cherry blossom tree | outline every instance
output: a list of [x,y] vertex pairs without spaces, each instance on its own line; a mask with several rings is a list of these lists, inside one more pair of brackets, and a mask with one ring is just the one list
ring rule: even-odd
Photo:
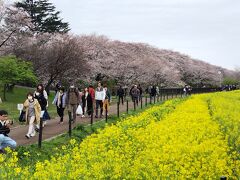
[[9,50],[9,47],[15,46],[19,41],[20,43],[22,39],[31,35],[31,29],[33,26],[29,17],[23,10],[19,9],[16,8],[11,5],[7,5],[2,1],[1,0],[0,9],[1,10],[0,17],[0,53],[2,54]]

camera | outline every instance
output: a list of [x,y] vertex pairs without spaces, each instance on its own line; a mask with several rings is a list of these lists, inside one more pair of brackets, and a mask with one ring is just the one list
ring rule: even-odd
[[8,125],[13,125],[13,120],[8,120],[4,121],[4,124],[6,125],[10,124]]

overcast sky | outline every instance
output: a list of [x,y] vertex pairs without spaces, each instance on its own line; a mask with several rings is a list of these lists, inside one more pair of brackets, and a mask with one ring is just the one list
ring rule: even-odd
[[240,0],[49,0],[54,3],[57,9],[61,11],[61,16],[66,21],[70,23],[71,31],[76,34],[90,34],[95,33],[99,35],[106,35],[111,39],[132,42],[144,42],[161,48],[174,50],[189,55],[194,58],[203,60],[213,64],[232,69],[240,65]]

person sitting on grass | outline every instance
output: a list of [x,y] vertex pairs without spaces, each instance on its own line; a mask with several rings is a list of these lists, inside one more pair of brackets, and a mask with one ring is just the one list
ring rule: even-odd
[[9,148],[15,149],[17,145],[17,144],[14,140],[9,137],[8,136],[8,135],[10,131],[10,126],[12,123],[12,122],[8,120],[8,115],[7,111],[3,110],[0,110],[0,153],[4,153],[5,151],[3,150],[7,147],[11,147]]

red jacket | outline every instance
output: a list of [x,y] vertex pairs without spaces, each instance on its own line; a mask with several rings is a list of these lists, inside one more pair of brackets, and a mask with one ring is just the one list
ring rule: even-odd
[[95,90],[93,88],[89,87],[89,93],[91,96],[93,102],[95,99]]

